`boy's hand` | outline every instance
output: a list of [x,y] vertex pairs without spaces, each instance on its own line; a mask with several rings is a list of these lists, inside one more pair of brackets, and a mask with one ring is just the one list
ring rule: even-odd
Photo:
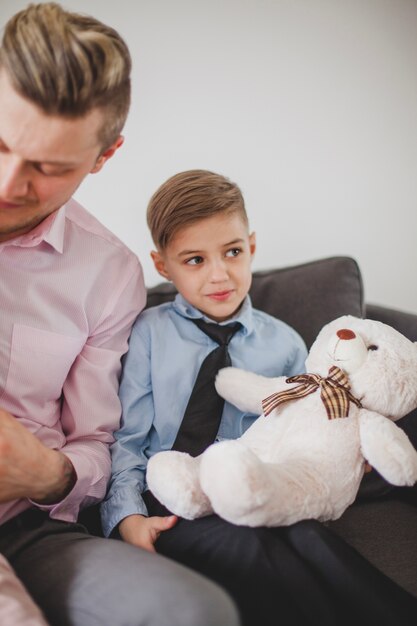
[[151,517],[147,517],[138,514],[134,514],[127,517],[122,520],[119,525],[119,533],[123,540],[131,544],[142,548],[151,552],[155,552],[154,544],[161,532],[168,530],[174,526],[178,521],[178,517],[174,515],[162,517],[157,516]]

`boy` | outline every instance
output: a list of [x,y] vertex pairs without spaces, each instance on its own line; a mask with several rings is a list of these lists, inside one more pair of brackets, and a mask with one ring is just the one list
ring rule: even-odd
[[[258,544],[257,529],[239,529],[214,516],[190,522],[158,515],[160,508],[146,489],[146,465],[150,455],[173,446],[201,363],[218,345],[192,321],[201,320],[211,322],[210,326],[239,324],[228,346],[232,364],[268,376],[293,375],[304,370],[306,348],[300,336],[283,322],[253,308],[248,294],[251,283],[251,263],[255,250],[255,234],[250,232],[242,194],[236,185],[220,175],[202,170],[192,170],[175,175],[163,184],[152,197],[148,209],[148,223],[156,248],[151,255],[158,273],[173,283],[179,292],[174,301],[147,310],[140,315],[133,328],[121,382],[120,393],[123,409],[122,424],[112,448],[113,474],[106,500],[102,505],[102,517],[105,535],[110,535],[116,528],[125,541],[152,551],[156,548],[202,571],[228,588],[240,607],[245,623],[267,624],[276,617],[271,612],[271,600],[281,593],[266,583],[263,589],[258,584],[257,562],[263,561],[261,569],[269,568],[268,557],[260,552],[257,544],[251,555],[253,570],[247,572],[243,552],[240,548],[241,540],[249,547],[251,542]],[[239,437],[256,418],[225,403],[216,439]],[[198,539],[194,556],[183,540],[183,536],[197,538],[210,520],[215,523],[210,530],[215,543]],[[230,531],[240,539],[230,543]],[[167,537],[169,546],[162,544]]]
[[[222,585],[234,598],[240,610],[243,626],[335,625],[347,626],[366,617],[369,622],[386,626],[394,623],[415,624],[415,615],[403,620],[411,604],[402,590],[324,526],[312,519],[282,528],[251,528],[233,525],[213,514],[190,521],[169,514],[146,489],[146,468],[148,459],[156,452],[173,448],[198,455],[203,442],[207,446],[207,424],[211,418],[205,386],[199,385],[201,424],[190,428],[188,420],[195,380],[200,381],[199,369],[217,348],[217,342],[205,334],[228,328],[229,351],[232,365],[272,377],[297,373],[304,369],[305,347],[297,333],[282,322],[252,308],[248,293],[251,281],[250,265],[255,249],[255,235],[249,233],[243,198],[237,186],[222,176],[205,171],[197,170],[180,173],[170,179],[153,195],[148,208],[148,222],[156,248],[152,255],[156,268],[163,277],[173,281],[179,292],[175,301],[143,311],[134,325],[124,366],[120,391],[123,408],[122,424],[112,448],[113,471],[108,494],[102,508],[103,529],[107,535],[118,531],[125,542],[164,554],[206,575]],[[239,437],[257,416],[243,414],[227,402],[222,410],[220,424],[210,440]]]

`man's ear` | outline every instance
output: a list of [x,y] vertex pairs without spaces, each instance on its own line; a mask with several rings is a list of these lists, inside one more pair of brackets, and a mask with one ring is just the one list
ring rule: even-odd
[[170,278],[165,265],[165,261],[162,254],[158,251],[151,251],[150,255],[153,261],[155,268],[160,275],[165,278],[165,279],[170,280]]
[[115,153],[122,145],[124,142],[124,138],[121,134],[112,145],[108,148],[101,154],[99,156],[93,168],[89,173],[96,173],[100,171],[104,165],[106,161],[112,157]]
[[249,240],[250,254],[253,259],[256,249],[256,234],[257,233],[253,232],[249,235]]

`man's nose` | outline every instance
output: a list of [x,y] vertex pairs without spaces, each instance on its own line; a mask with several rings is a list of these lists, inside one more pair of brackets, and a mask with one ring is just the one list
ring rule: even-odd
[[14,155],[9,154],[5,155],[0,155],[0,197],[4,200],[12,201],[17,198],[25,196],[29,186],[29,180],[24,162],[18,157]]

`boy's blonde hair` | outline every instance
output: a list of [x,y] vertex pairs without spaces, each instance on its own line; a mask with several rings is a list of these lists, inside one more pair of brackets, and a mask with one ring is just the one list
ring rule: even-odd
[[32,4],[12,17],[6,24],[0,50],[0,68],[5,70],[15,90],[22,96],[38,106],[44,113],[71,118],[81,117],[95,108],[101,108],[105,114],[105,120],[99,133],[99,141],[104,151],[113,144],[120,134],[128,113],[130,102],[130,82],[131,58],[126,44],[116,31],[92,17],[65,11],[59,4],[51,3]]
[[239,213],[246,224],[248,223],[243,196],[238,186],[227,178],[221,175],[205,170],[196,170],[183,171],[173,176],[160,186],[150,200],[147,210],[147,222],[155,245],[160,251],[164,250],[179,230],[194,223],[199,220],[221,213]]

